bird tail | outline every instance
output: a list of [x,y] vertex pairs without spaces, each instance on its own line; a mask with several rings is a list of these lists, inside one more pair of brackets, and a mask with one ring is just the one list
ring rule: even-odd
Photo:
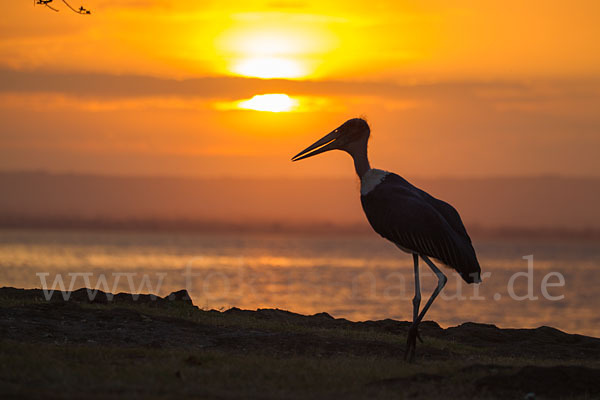
[[463,247],[463,251],[461,253],[461,257],[458,261],[461,268],[457,268],[457,270],[465,282],[470,283],[482,283],[481,274],[481,268],[478,261],[475,251],[470,241],[467,246]]
[[462,278],[469,284],[474,283],[481,283],[481,269],[474,250],[472,250],[471,255],[465,258],[461,264],[462,268],[460,268],[459,272]]
[[466,272],[460,272],[461,277],[469,284],[474,283],[480,283],[482,282],[481,278],[481,274],[480,270],[477,271],[465,273]]

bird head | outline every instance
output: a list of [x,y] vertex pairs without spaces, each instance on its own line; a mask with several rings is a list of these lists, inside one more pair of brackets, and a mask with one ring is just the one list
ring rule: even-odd
[[347,121],[334,130],[305,149],[292,158],[292,161],[296,161],[316,155],[331,150],[342,150],[352,154],[359,147],[365,147],[370,134],[370,130],[369,126],[365,120],[361,118],[354,118]]

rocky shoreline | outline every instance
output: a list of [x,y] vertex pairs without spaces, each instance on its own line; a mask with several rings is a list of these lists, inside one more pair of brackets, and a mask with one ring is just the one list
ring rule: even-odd
[[[325,359],[371,360],[379,359],[397,366],[399,374],[391,377],[365,376],[364,382],[347,396],[361,398],[367,393],[399,392],[421,399],[422,387],[454,385],[458,375],[473,376],[463,383],[467,388],[456,393],[457,398],[471,398],[477,392],[483,398],[499,398],[516,395],[534,398],[594,398],[600,394],[600,339],[567,333],[548,327],[533,329],[501,329],[493,325],[467,323],[445,329],[430,320],[422,323],[421,332],[425,342],[417,346],[417,364],[411,365],[403,362],[404,341],[410,322],[388,320],[356,322],[334,318],[325,313],[307,316],[277,309],[242,310],[233,308],[226,311],[202,310],[193,305],[186,291],[175,292],[163,298],[151,295],[107,294],[99,291],[91,301],[86,289],[75,290],[65,302],[62,292],[55,292],[48,302],[41,289],[18,289],[0,288],[0,337],[3,345],[21,344],[45,349],[50,347],[95,349],[104,348],[155,350],[170,354],[191,354],[182,361],[186,368],[194,367],[194,359],[208,353],[232,357],[254,355],[271,359],[278,363],[300,358],[318,366]],[[327,398],[336,396],[319,388],[311,396]],[[17,393],[27,380],[25,376],[11,386]],[[297,398],[297,391],[279,393],[285,398]],[[452,373],[444,372],[447,365],[453,365]],[[229,397],[222,393],[215,397]]]

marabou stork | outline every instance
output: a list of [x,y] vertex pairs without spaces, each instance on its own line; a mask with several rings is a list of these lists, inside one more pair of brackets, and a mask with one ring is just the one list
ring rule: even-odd
[[[446,276],[429,258],[434,258],[457,271],[467,283],[479,283],[481,270],[469,236],[457,211],[449,204],[435,198],[398,175],[382,170],[371,168],[367,157],[367,146],[370,133],[370,129],[366,121],[360,118],[349,120],[292,158],[293,162],[331,150],[342,150],[348,153],[353,159],[356,172],[361,182],[360,190],[362,207],[372,228],[383,237],[391,241],[400,249],[413,255],[415,284],[415,294],[413,300],[413,321],[408,332],[405,359],[414,360],[417,336],[421,341],[418,327],[428,309],[447,282]],[[421,299],[418,263],[420,258],[428,265],[438,278],[437,286],[419,314],[419,308]]]

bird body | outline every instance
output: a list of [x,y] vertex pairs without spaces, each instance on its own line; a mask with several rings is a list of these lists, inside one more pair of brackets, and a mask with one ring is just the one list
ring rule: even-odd
[[[427,311],[446,284],[447,278],[443,273],[428,257],[438,260],[458,272],[466,283],[480,283],[481,270],[470,238],[457,211],[451,205],[432,196],[413,185],[399,175],[378,169],[371,169],[367,154],[367,147],[370,134],[370,129],[366,121],[360,118],[354,118],[346,122],[292,158],[293,162],[332,150],[341,150],[347,152],[353,158],[355,170],[361,181],[361,203],[369,223],[376,232],[396,245],[400,249],[413,255],[415,283],[415,295],[413,299],[413,322],[408,332],[405,359],[412,361],[415,355],[416,339],[419,338],[418,327]],[[418,262],[420,257],[438,278],[438,284],[423,308],[419,310],[421,297]]]
[[437,259],[457,271],[468,284],[480,282],[480,267],[469,237],[457,211],[449,204],[435,198],[396,174],[372,168],[361,181],[361,201],[363,209],[372,228],[383,237],[389,240],[408,253],[428,256]]

